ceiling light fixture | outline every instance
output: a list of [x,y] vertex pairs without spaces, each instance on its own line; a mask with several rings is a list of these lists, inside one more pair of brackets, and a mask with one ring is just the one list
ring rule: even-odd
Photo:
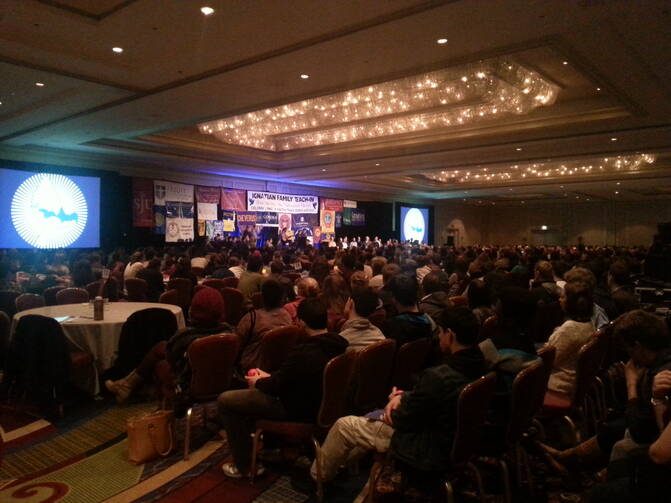
[[[221,142],[272,151],[283,151],[441,129],[491,120],[508,115],[522,115],[538,107],[553,105],[560,88],[543,78],[540,74],[505,58],[495,58],[475,63],[421,74],[273,107],[199,124],[200,133],[215,135]],[[300,78],[309,78],[306,73]]]
[[124,49],[120,47],[113,47],[112,50],[113,52],[118,53],[118,54],[123,53]]
[[600,86],[599,88],[598,86],[596,89],[597,92],[600,92],[601,90]]
[[517,146],[516,151],[522,151],[522,148],[518,147]]
[[563,61],[562,64],[564,65],[568,65],[568,61]]
[[609,140],[612,142],[614,142],[618,140],[618,138],[614,137],[613,137]]
[[214,14],[215,10],[211,7],[207,6],[203,6],[200,10],[203,15],[208,16]]
[[375,166],[380,166],[380,163],[375,163]]
[[436,40],[437,44],[443,45],[447,43],[448,41],[448,39],[446,38],[440,38]]
[[310,76],[307,74],[301,74],[300,77],[302,79],[308,79]]
[[44,87],[45,85],[45,84],[41,82],[37,82],[36,81],[35,86],[40,87]]
[[321,168],[323,169],[320,171],[325,172],[328,170],[326,168]]

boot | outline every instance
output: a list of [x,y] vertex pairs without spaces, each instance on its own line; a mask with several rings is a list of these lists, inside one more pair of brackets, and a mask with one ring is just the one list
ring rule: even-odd
[[120,404],[126,402],[133,390],[143,382],[143,378],[133,370],[129,375],[122,379],[115,381],[109,380],[105,381],[105,386],[108,391],[115,395],[116,401]]
[[561,472],[566,472],[566,466],[587,465],[595,464],[601,461],[605,458],[605,453],[603,453],[595,435],[584,442],[572,448],[561,451],[541,443],[538,444],[548,457],[553,459],[556,463],[550,463],[554,468]]

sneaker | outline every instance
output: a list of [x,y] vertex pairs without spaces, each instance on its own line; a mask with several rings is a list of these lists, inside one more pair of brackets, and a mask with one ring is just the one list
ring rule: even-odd
[[[235,479],[239,479],[243,477],[243,474],[239,471],[234,462],[229,462],[222,465],[222,470],[227,477]],[[264,475],[265,471],[265,467],[261,464],[257,464],[256,476]]]

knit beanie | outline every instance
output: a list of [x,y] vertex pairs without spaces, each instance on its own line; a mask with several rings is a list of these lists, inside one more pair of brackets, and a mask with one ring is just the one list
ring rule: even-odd
[[215,326],[221,321],[225,314],[225,305],[221,293],[213,288],[205,287],[198,291],[193,297],[189,313],[191,324],[195,326]]

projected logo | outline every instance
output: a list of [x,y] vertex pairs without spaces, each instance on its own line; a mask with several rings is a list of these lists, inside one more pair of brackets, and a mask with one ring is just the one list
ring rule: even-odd
[[67,247],[76,241],[82,233],[86,226],[88,213],[86,200],[78,186],[70,179],[62,175],[50,174],[37,174],[27,179],[18,187],[12,199],[11,210],[11,217],[13,225],[20,236],[30,245],[39,248],[54,248]]
[[419,209],[415,208],[410,208],[406,214],[403,223],[404,229],[404,233],[406,240],[409,240],[423,242],[424,238],[426,225],[425,224],[424,217]]

